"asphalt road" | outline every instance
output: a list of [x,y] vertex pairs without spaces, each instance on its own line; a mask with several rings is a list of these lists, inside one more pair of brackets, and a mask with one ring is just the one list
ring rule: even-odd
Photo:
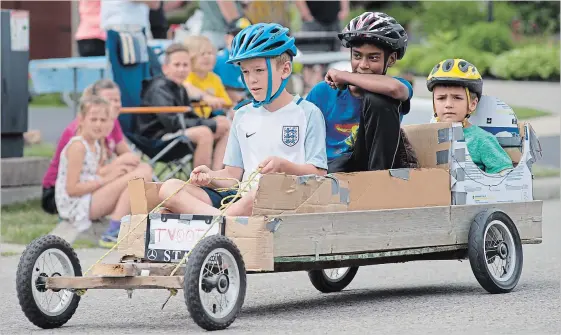
[[[239,317],[223,334],[293,334],[302,333],[325,334],[358,333],[375,334],[443,333],[510,334],[559,334],[561,314],[560,294],[561,260],[561,246],[557,239],[561,231],[558,219],[561,215],[561,203],[557,200],[544,203],[543,231],[544,241],[541,245],[524,245],[524,267],[518,287],[510,294],[494,295],[486,293],[475,280],[468,261],[431,261],[373,266],[361,268],[351,285],[341,293],[324,295],[313,288],[304,272],[259,275],[248,275],[248,290],[243,310]],[[132,300],[128,299],[125,291],[103,290],[91,290],[84,296],[74,317],[63,327],[46,334],[154,334],[158,333],[187,334],[204,333],[190,318],[183,301],[182,292],[172,299],[163,311],[159,308],[167,296],[167,291],[155,290],[135,291]],[[3,284],[0,293],[0,334],[28,334],[38,330],[25,317],[19,308],[14,285],[18,256],[3,258],[0,270],[0,280]],[[88,267],[102,254],[102,250],[86,250],[78,252],[83,267]]]

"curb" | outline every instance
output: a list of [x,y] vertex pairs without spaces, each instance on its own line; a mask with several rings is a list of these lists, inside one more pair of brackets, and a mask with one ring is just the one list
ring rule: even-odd
[[561,178],[555,177],[548,178],[539,178],[533,180],[533,196],[535,200],[543,200],[541,201],[547,200],[560,199],[561,187]]

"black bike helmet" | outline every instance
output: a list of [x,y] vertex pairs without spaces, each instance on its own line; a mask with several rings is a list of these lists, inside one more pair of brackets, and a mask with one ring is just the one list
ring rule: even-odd
[[397,53],[397,60],[402,59],[407,48],[408,38],[406,31],[394,18],[384,13],[378,12],[366,12],[354,18],[353,18],[338,36],[343,46],[347,48],[351,47],[353,42],[369,42],[382,47],[388,49]]

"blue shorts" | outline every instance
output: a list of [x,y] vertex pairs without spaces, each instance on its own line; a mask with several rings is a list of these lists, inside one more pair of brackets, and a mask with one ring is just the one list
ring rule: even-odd
[[[221,203],[224,198],[228,196],[232,196],[225,201],[225,205],[232,201],[234,197],[233,196],[238,192],[234,190],[222,191],[218,191],[212,188],[206,187],[201,187],[202,190],[206,192],[210,199],[212,203],[212,206],[218,209],[223,205]],[[234,201],[237,201],[241,198],[238,198]]]

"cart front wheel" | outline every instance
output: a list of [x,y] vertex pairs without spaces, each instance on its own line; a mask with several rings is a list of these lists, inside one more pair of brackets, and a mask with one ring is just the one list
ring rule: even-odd
[[490,293],[507,293],[514,289],[518,282],[521,275],[523,264],[523,260],[522,243],[517,228],[509,216],[503,212],[498,210],[488,210],[479,214],[472,223],[470,228],[468,240],[468,256],[472,270],[476,278],[482,287]]
[[312,284],[316,289],[323,293],[329,293],[338,292],[342,290],[349,285],[354,278],[358,270],[358,267],[347,267],[345,268],[339,268],[316,270],[309,271],[308,274]]
[[231,240],[224,236],[214,235],[205,238],[199,242],[193,250],[188,260],[185,274],[184,287],[184,295],[188,310],[195,323],[205,330],[221,330],[226,328],[234,322],[242,308],[246,292],[246,272],[242,256],[239,250]]
[[51,329],[60,327],[70,320],[77,308],[81,297],[69,290],[53,290],[45,288],[47,278],[60,276],[69,277],[82,276],[82,270],[77,256],[72,247],[62,238],[52,235],[48,235],[36,239],[27,246],[20,258],[16,276],[16,288],[20,306],[28,319],[37,326],[44,329]]

